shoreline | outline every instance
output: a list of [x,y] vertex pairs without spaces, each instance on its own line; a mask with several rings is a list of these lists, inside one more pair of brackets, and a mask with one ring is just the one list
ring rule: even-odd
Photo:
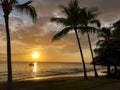
[[[38,76],[25,78],[18,79],[14,80],[13,78],[13,82],[19,81],[17,82],[22,81],[35,80],[44,80],[54,78],[60,78],[69,77],[67,78],[72,77],[83,77],[84,73],[83,75],[83,72],[78,72],[80,73],[74,73],[62,74],[51,76]],[[99,69],[101,70],[97,70],[99,76],[103,76],[107,74],[102,72],[106,69]],[[87,71],[87,75],[91,77],[94,77],[94,71],[93,70],[91,71]],[[4,83],[8,81],[0,81],[0,83]]]
[[[44,77],[46,76],[42,77],[36,77],[25,79],[26,80],[39,80],[40,78],[40,80],[44,79],[42,80],[53,78],[62,78],[67,77],[65,78],[69,77],[67,78],[71,77],[69,78],[76,77],[83,77],[83,72],[79,72],[81,73],[74,73],[70,74],[72,73],[68,74],[64,74],[52,76],[48,76]],[[102,72],[105,70],[103,69],[99,70],[98,71],[99,76],[105,76],[107,74]],[[94,77],[94,71],[88,71],[87,73],[89,77]]]

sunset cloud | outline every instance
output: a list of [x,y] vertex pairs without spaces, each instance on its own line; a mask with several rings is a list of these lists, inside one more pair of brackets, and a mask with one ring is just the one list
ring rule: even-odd
[[[14,13],[10,15],[10,28],[11,32],[12,50],[13,58],[14,60],[19,59],[23,59],[28,60],[31,58],[29,57],[30,53],[34,50],[37,50],[41,52],[43,56],[42,59],[46,60],[48,59],[54,61],[53,59],[56,59],[57,61],[57,57],[61,56],[61,59],[65,59],[69,61],[71,59],[75,58],[77,62],[78,60],[79,62],[79,51],[77,43],[76,38],[73,32],[71,32],[66,36],[59,40],[52,43],[51,41],[53,36],[57,33],[62,29],[62,27],[54,23],[52,23],[50,22],[50,18],[57,15],[57,14],[60,15],[59,5],[66,5],[71,0],[34,0],[33,4],[35,7],[38,14],[38,19],[34,25],[30,19],[29,21],[29,18],[26,19],[27,16],[22,16],[22,18],[21,19],[21,15]],[[102,14],[98,17],[101,21],[103,26],[106,25],[108,25],[112,23],[120,18],[120,4],[119,6],[120,0],[80,0],[80,6],[91,7],[95,6],[98,7],[100,12],[102,12]],[[5,58],[6,48],[5,46],[6,42],[6,37],[4,24],[4,20],[2,14],[0,14],[0,38],[1,36],[0,40],[2,43],[0,46],[1,50],[0,53],[1,57],[3,55],[2,59],[3,58]],[[80,35],[81,44],[83,49],[84,53],[87,53],[85,57],[90,60],[91,60],[90,57],[89,48],[86,34],[84,35]],[[91,39],[94,46],[95,45],[96,37],[95,35],[91,35]],[[71,54],[74,56],[73,58],[71,55]]]

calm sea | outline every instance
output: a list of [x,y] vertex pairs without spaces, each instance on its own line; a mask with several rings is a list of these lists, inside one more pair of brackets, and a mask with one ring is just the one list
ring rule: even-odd
[[[22,80],[31,79],[44,78],[42,79],[49,77],[66,76],[73,76],[77,75],[79,76],[83,76],[83,67],[81,63],[64,63],[58,62],[60,63],[56,62],[57,63],[49,62],[51,63],[41,62],[31,63],[31,64],[30,66],[30,62],[12,62],[13,76],[13,80]],[[5,81],[7,81],[7,67],[6,62],[0,62],[0,82]],[[86,64],[88,75],[94,75],[93,72],[93,66],[90,64],[88,63]],[[97,66],[98,72],[99,70],[99,75],[100,75],[104,74],[100,72],[105,68],[103,67]]]

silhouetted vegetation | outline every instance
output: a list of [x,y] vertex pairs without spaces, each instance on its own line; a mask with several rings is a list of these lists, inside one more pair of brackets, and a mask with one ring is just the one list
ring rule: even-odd
[[68,7],[64,6],[60,6],[62,12],[65,16],[66,17],[61,17],[51,18],[51,21],[53,21],[59,24],[61,24],[66,28],[64,28],[58,33],[53,37],[52,41],[57,40],[68,34],[69,31],[74,30],[75,32],[76,37],[77,39],[80,52],[82,59],[84,71],[85,78],[87,78],[85,65],[82,49],[81,50],[80,37],[78,36],[78,32],[83,33],[81,34],[87,33],[88,40],[91,53],[93,61],[94,70],[96,78],[98,76],[94,61],[94,58],[92,49],[90,37],[89,33],[96,33],[100,27],[101,25],[100,21],[96,18],[100,13],[98,12],[98,8],[94,7],[95,8],[82,8],[77,4],[79,4],[78,0],[71,0],[70,5],[69,3]]
[[27,2],[23,4],[19,4],[18,0],[0,0],[0,4],[4,14],[5,25],[6,29],[7,41],[7,63],[8,67],[7,65],[8,71],[8,85],[7,90],[12,90],[12,72],[11,57],[11,41],[10,37],[9,22],[9,16],[13,9],[15,9],[20,12],[23,13],[24,13],[30,16],[33,20],[34,22],[37,18],[36,19],[37,15],[35,9],[35,8],[30,5],[32,1],[27,1]]
[[[51,21],[61,25],[63,26],[63,29],[55,35],[53,36],[52,41],[58,40],[66,35],[71,31],[73,31],[75,34],[76,39],[78,44],[79,50],[81,57],[83,65],[84,73],[84,79],[88,79],[87,73],[86,71],[86,67],[85,63],[82,49],[79,34],[80,33],[84,34],[85,32],[87,35],[88,41],[91,53],[94,71],[96,77],[98,76],[97,71],[95,65],[99,65],[106,66],[107,68],[107,74],[110,78],[112,76],[116,77],[120,77],[120,69],[118,69],[120,65],[120,24],[120,20],[114,23],[109,27],[102,27],[101,29],[101,24],[97,17],[100,13],[98,12],[98,8],[90,8],[82,7],[82,9],[79,5],[79,0],[71,0],[69,4],[67,6],[61,5],[60,4],[61,13],[64,15],[61,17],[55,17],[51,18]],[[9,16],[13,9],[17,10],[19,12],[29,15],[33,20],[33,22],[37,20],[37,16],[35,8],[31,5],[32,1],[32,0],[26,2],[22,4],[19,3],[18,0],[0,0],[0,5],[3,11],[5,24],[6,33],[7,43],[7,63],[8,75],[7,90],[12,90],[12,73],[11,54],[11,41],[10,37],[9,20]],[[94,51],[95,53],[95,57],[94,57],[92,49],[91,41],[89,33],[98,33],[98,39],[99,39],[96,44],[97,47],[96,47]],[[114,67],[114,69],[111,69],[111,67]]]
[[71,0],[71,2],[67,5],[69,6],[65,6],[61,5],[60,8],[62,12],[65,16],[66,17],[60,17],[62,18],[56,17],[51,18],[51,21],[54,22],[59,23],[57,24],[62,24],[64,28],[58,33],[53,37],[52,41],[57,40],[68,34],[68,32],[72,31],[72,29],[75,33],[79,48],[80,52],[80,53],[82,60],[84,71],[84,79],[87,79],[87,76],[85,63],[82,50],[80,42],[80,39],[78,35],[78,29],[80,28],[81,24],[80,25],[81,21],[80,13],[82,9],[79,7],[79,3],[78,0]]
[[[98,13],[98,8],[88,8],[82,7],[82,8],[77,4],[79,4],[78,0],[71,0],[71,2],[67,5],[69,6],[60,6],[61,10],[65,17],[61,17],[51,18],[51,21],[55,22],[59,24],[61,24],[65,27],[62,30],[53,37],[52,41],[57,40],[68,34],[68,32],[72,30],[76,32],[75,33],[77,39],[80,52],[82,59],[83,64],[84,72],[85,79],[87,79],[87,77],[85,65],[84,59],[80,42],[80,37],[78,36],[78,32],[83,33],[81,34],[87,33],[88,41],[90,49],[93,62],[94,70],[96,78],[98,76],[97,71],[95,65],[100,65],[107,66],[107,73],[109,77],[111,74],[111,66],[114,66],[114,76],[117,77],[119,73],[118,72],[117,67],[120,66],[120,59],[119,61],[120,55],[120,21],[115,22],[112,26],[108,28],[104,27],[101,28],[103,29],[100,29],[101,25],[100,21],[97,18],[97,17],[100,13],[99,11]],[[96,42],[97,48],[94,50],[96,55],[94,58],[93,54],[90,37],[89,33],[98,33],[98,37],[99,39],[97,43]]]
[[100,13],[98,12],[98,8],[94,7],[92,8],[88,9],[90,8],[82,8],[80,14],[81,19],[80,17],[81,22],[80,20],[81,29],[80,27],[79,32],[83,33],[81,34],[87,33],[88,41],[90,49],[93,62],[93,66],[95,75],[95,77],[98,77],[97,71],[95,65],[93,53],[91,43],[90,37],[89,33],[97,33],[101,25],[100,21],[96,18]]
[[[100,65],[107,66],[107,73],[110,78],[110,76],[114,77],[112,76],[116,77],[120,77],[119,74],[120,76],[120,72],[117,68],[119,65],[120,67],[120,59],[119,61],[120,57],[120,37],[119,39],[120,35],[119,37],[120,33],[120,21],[115,22],[112,26],[113,27],[107,28],[102,28],[101,30],[101,34],[100,32],[98,36],[99,38],[99,39],[97,43],[97,48],[95,50],[96,55],[95,60],[96,60],[96,64]],[[111,66],[115,68],[113,69],[109,68],[112,67]],[[113,75],[111,74],[112,72],[113,74]]]

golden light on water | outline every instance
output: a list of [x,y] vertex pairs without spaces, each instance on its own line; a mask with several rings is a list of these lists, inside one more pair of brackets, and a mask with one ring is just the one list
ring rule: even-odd
[[33,71],[35,73],[37,73],[37,64],[38,63],[34,62]]

